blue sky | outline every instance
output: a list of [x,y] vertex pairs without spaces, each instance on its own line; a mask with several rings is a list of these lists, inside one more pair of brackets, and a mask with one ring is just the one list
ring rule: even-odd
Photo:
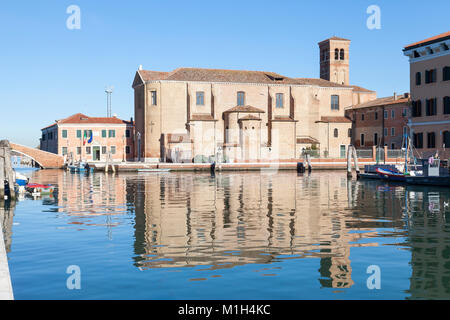
[[[131,84],[138,66],[142,64],[144,69],[166,71],[181,67],[227,68],[235,69],[271,71],[294,77],[319,77],[319,57],[318,42],[334,35],[351,39],[350,60],[350,82],[376,91],[380,97],[409,91],[409,61],[402,53],[403,46],[449,30],[450,0],[419,1],[381,0],[297,1],[169,1],[142,1],[42,0],[38,1],[3,1],[0,10],[0,139],[6,138],[18,143],[35,146],[39,143],[40,129],[58,119],[80,112],[93,116],[106,116],[105,86],[113,85],[115,90],[112,97],[112,110],[121,118],[128,119],[133,116],[133,92]],[[381,8],[381,30],[370,30],[366,27],[367,7],[374,4]],[[78,5],[81,10],[81,30],[66,29],[67,8],[71,5]]]

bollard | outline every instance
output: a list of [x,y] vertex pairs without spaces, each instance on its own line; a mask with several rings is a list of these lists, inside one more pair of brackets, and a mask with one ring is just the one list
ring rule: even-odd
[[360,173],[358,161],[358,157],[357,154],[356,149],[353,145],[352,148],[352,154],[354,162],[355,168],[357,175]]
[[298,162],[297,165],[297,173],[303,173],[305,172],[305,168],[303,163],[302,162]]
[[308,173],[311,173],[312,169],[311,161],[311,157],[310,154],[307,154],[306,157],[308,168]]
[[4,182],[4,198],[7,199],[11,199],[11,191],[9,182],[6,179]]
[[352,178],[352,166],[351,162],[352,156],[352,147],[350,144],[347,149],[347,176],[348,178]]

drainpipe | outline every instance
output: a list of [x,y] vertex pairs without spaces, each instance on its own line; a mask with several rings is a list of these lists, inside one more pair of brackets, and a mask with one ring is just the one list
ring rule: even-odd
[[384,148],[385,142],[385,106],[383,106],[382,109],[382,145]]

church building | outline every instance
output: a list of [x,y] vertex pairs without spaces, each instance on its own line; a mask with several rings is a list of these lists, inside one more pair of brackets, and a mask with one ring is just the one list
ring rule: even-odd
[[349,54],[350,40],[333,37],[319,43],[320,55],[320,78],[296,78],[284,76],[273,72],[192,68],[179,68],[169,72],[143,70],[141,66],[135,76],[133,84],[135,99],[136,160],[151,162],[210,162],[214,161],[237,162],[287,161],[301,158],[307,151],[321,157],[345,158],[346,146],[351,143],[352,121],[345,117],[345,108],[376,99],[376,92],[349,84]]

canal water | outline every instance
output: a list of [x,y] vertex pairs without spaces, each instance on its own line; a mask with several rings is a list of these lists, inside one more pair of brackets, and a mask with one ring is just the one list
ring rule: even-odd
[[20,199],[3,222],[15,299],[437,299],[450,299],[450,208],[446,205],[450,200],[450,189],[385,184],[377,181],[348,181],[345,172],[324,171],[301,175],[292,172],[277,172],[273,171],[218,173],[213,177],[205,173],[141,173],[108,175],[97,173],[86,176],[55,170],[29,172],[32,182],[56,185],[58,192],[53,197]]

